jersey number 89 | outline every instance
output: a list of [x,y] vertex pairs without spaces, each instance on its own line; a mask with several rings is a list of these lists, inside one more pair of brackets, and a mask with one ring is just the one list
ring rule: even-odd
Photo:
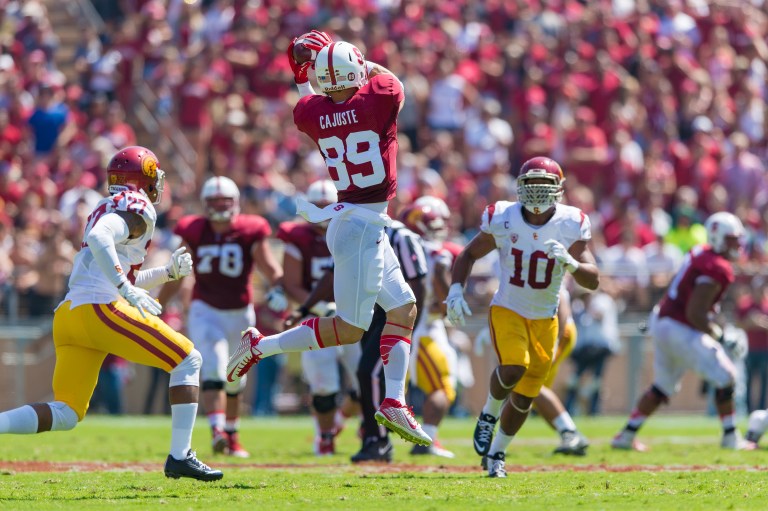
[[[347,136],[345,141],[336,136],[318,139],[318,145],[323,154],[336,188],[341,191],[347,190],[352,183],[359,188],[364,188],[380,184],[386,178],[386,172],[379,146],[380,138],[374,131],[366,130],[351,133]],[[348,163],[354,165],[370,164],[373,172],[369,174],[358,173],[350,173],[347,167]],[[368,148],[359,151],[361,145]],[[334,174],[331,169],[335,169],[336,178]]]

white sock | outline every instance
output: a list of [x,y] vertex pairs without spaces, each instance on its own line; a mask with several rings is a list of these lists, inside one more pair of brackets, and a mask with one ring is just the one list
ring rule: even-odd
[[506,398],[500,400],[493,397],[489,392],[486,402],[482,410],[482,413],[490,415],[494,417],[494,418],[498,418],[500,414],[501,408]]
[[239,430],[240,419],[239,418],[227,419],[225,423],[224,430],[228,432],[235,432]]
[[578,431],[575,423],[570,415],[567,411],[564,411],[554,419],[553,424],[559,434],[565,431]]
[[259,350],[261,350],[265,357],[287,352],[299,352],[320,349],[315,337],[315,333],[313,329],[305,325],[304,324],[281,333],[264,338],[259,344]]
[[24,406],[4,412],[0,413],[0,434],[6,433],[21,434],[32,434],[37,433],[38,423],[38,418],[37,413],[29,404]]
[[216,429],[220,431],[224,430],[225,422],[225,412],[214,412],[207,415],[208,416],[209,423],[212,429]]
[[171,444],[170,454],[177,460],[182,460],[186,458],[188,453],[191,448],[191,438],[198,407],[198,403],[185,403],[181,404],[171,404],[172,423]]
[[385,398],[389,398],[394,399],[403,404],[405,403],[405,393],[406,377],[409,363],[410,353],[410,344],[398,336],[386,335],[381,337],[381,354],[384,364],[385,386]]
[[508,446],[511,442],[515,435],[506,435],[500,427],[498,431],[493,438],[491,446],[489,450],[489,457],[499,452],[503,452],[505,453]]
[[437,435],[438,427],[437,425],[427,424],[423,424],[422,428],[425,433],[434,441],[436,439]]

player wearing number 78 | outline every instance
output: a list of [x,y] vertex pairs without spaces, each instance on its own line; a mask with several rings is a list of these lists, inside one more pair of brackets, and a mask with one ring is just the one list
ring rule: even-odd
[[[335,263],[334,286],[337,314],[334,318],[313,318],[283,333],[264,338],[254,328],[247,332],[240,347],[230,361],[227,374],[231,381],[239,378],[261,359],[281,352],[302,351],[358,342],[372,322],[374,306],[377,302],[387,313],[387,322],[380,339],[380,351],[384,367],[387,394],[376,414],[376,420],[409,441],[427,446],[432,442],[405,405],[405,381],[409,361],[410,341],[416,315],[415,296],[407,284],[384,229],[392,222],[387,214],[388,203],[396,194],[397,117],[404,100],[403,87],[397,78],[383,67],[367,62],[358,48],[343,41],[333,42],[325,33],[314,31],[294,40],[287,49],[287,56],[301,97],[294,109],[294,121],[298,129],[308,135],[317,146],[325,160],[330,177],[338,191],[338,202],[321,209],[305,201],[298,200],[297,212],[312,224],[329,220],[326,236],[327,244]],[[324,94],[315,94],[306,74],[312,61],[296,62],[292,48],[299,43],[316,55],[314,67],[319,86]]]
[[[599,275],[595,260],[587,246],[591,236],[589,218],[577,208],[560,204],[563,193],[564,174],[558,163],[546,157],[535,157],[523,164],[517,179],[519,202],[500,201],[487,206],[482,218],[481,232],[473,238],[457,258],[452,273],[452,282],[447,299],[447,315],[453,323],[464,324],[464,315],[472,314],[463,296],[463,289],[474,262],[495,249],[499,251],[500,263],[499,287],[491,302],[489,321],[492,342],[500,363],[490,376],[490,391],[474,431],[474,448],[483,457],[491,477],[505,477],[504,462],[506,448],[527,418],[534,398],[538,395],[552,363],[558,328],[559,291],[565,271],[570,272],[578,284],[592,291],[598,287]],[[499,433],[493,438],[497,420],[500,424]]]

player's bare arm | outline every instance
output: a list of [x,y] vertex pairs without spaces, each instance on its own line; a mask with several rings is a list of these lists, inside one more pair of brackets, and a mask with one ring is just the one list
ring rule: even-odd
[[273,254],[266,239],[254,243],[252,250],[252,255],[256,266],[259,270],[273,286],[281,285],[283,277],[283,271]]
[[439,306],[441,313],[445,313],[445,307],[444,302],[447,297],[451,281],[451,273],[450,266],[438,261],[435,265],[432,283],[435,301]]
[[334,268],[330,267],[325,273],[317,282],[313,289],[309,292],[299,308],[295,311],[285,320],[284,325],[288,328],[295,326],[302,319],[308,315],[313,307],[322,301],[333,301],[334,296],[333,289],[333,282]]
[[722,288],[720,284],[714,281],[707,280],[707,281],[697,283],[685,309],[686,318],[693,327],[712,336],[716,340],[720,338],[722,331],[719,326],[710,322],[709,317],[709,312],[720,293]]
[[303,267],[302,260],[298,258],[287,250],[284,252],[283,267],[284,272],[282,282],[283,287],[286,293],[291,300],[299,304],[304,304],[309,294],[303,287]]
[[594,256],[589,249],[585,240],[579,240],[572,244],[568,252],[579,262],[579,266],[572,274],[579,285],[587,289],[594,290],[598,288],[599,284],[599,271]]
[[143,218],[138,214],[127,211],[115,211],[114,213],[121,217],[125,221],[128,226],[129,232],[129,239],[135,239],[141,237],[146,231],[147,225]]
[[483,257],[496,248],[495,238],[490,234],[482,232],[474,237],[458,256],[454,264],[452,272],[452,284],[457,284],[465,285],[475,261]]

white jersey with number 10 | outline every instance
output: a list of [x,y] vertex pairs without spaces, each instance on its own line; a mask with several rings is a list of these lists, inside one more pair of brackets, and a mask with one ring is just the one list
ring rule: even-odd
[[559,241],[567,248],[577,241],[591,239],[589,218],[578,208],[557,203],[555,214],[544,226],[529,225],[523,218],[522,205],[514,202],[500,201],[486,207],[481,224],[481,231],[494,236],[500,259],[499,287],[490,304],[509,309],[528,319],[552,318],[556,315],[559,302],[559,292],[565,269],[561,263],[547,257],[546,241],[552,239]]

